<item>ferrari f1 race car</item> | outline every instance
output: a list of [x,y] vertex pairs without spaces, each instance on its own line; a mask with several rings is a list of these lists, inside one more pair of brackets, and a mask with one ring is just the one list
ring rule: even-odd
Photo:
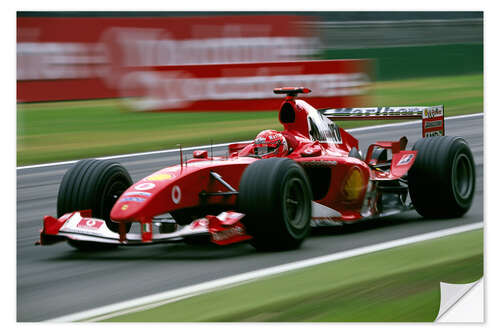
[[[309,93],[311,89],[300,87],[274,88],[274,93],[287,95],[279,108],[279,120],[285,129],[281,132],[269,130],[261,132],[253,142],[229,144],[227,156],[211,157],[206,150],[194,150],[192,159],[183,161],[181,152],[180,164],[164,168],[134,183],[123,166],[110,160],[86,159],[80,161],[67,171],[60,184],[57,201],[57,218],[45,215],[39,243],[46,246],[63,240],[81,250],[105,249],[120,246],[183,241],[188,243],[208,239],[219,246],[248,240],[257,250],[284,250],[298,248],[307,236],[312,226],[341,225],[395,214],[413,209],[426,218],[460,217],[468,211],[472,203],[475,185],[475,166],[470,148],[462,137],[444,136],[444,106],[428,106],[339,109],[316,109],[303,100],[297,99],[298,93]],[[408,139],[404,137],[397,141],[378,141],[370,145],[364,157],[358,146],[358,140],[334,123],[335,119],[422,119],[422,137],[414,144],[411,150],[406,150]],[[133,222],[141,225],[136,232],[130,232]]]

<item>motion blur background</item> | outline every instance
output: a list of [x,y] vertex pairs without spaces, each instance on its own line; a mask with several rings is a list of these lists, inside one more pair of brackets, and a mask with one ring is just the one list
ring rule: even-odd
[[[17,12],[18,165],[105,155],[172,148],[178,143],[192,145],[232,141],[252,138],[261,128],[280,128],[275,112],[255,112],[278,109],[281,97],[272,94],[273,87],[300,85],[312,88],[313,92],[307,98],[314,107],[336,107],[445,104],[447,115],[482,112],[483,34],[483,12]],[[311,60],[364,59],[315,63]],[[340,125],[348,128],[361,124],[347,122]],[[167,111],[158,113],[132,111]]]

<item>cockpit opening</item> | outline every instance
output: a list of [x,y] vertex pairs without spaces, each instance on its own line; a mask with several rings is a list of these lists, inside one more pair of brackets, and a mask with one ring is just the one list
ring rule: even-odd
[[281,123],[294,123],[295,121],[295,111],[293,107],[290,103],[284,103],[281,108],[279,115],[279,119]]

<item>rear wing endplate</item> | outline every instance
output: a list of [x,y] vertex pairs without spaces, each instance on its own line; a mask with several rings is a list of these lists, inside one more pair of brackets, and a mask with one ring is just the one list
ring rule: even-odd
[[437,106],[420,106],[398,107],[377,107],[355,108],[323,109],[317,110],[324,116],[333,121],[338,120],[395,120],[418,119],[422,120],[422,137],[439,136],[445,136],[444,121],[444,105]]

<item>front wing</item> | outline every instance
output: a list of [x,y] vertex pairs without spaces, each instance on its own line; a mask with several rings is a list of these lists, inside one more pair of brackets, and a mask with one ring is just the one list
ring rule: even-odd
[[[247,234],[244,226],[241,221],[245,214],[230,211],[222,213],[216,216],[210,215],[196,220],[187,225],[181,227],[175,231],[167,233],[154,233],[151,224],[142,224],[140,233],[128,232],[121,237],[119,233],[111,231],[104,220],[91,217],[91,211],[78,211],[66,214],[57,219],[51,216],[44,216],[43,227],[40,233],[40,239],[35,245],[49,245],[60,242],[67,241],[116,245],[125,246],[180,242],[192,238],[207,237],[214,243],[218,245],[226,245],[249,240],[253,237]],[[359,213],[343,215],[322,205],[313,202],[313,214],[311,221],[311,227],[337,226],[345,224],[355,223],[376,218],[381,218],[400,213],[413,207],[404,207],[394,208],[381,213],[361,215]]]
[[68,240],[80,242],[89,242],[105,244],[128,245],[143,245],[157,243],[179,242],[189,238],[193,238],[203,236],[208,236],[214,244],[225,245],[248,240],[253,238],[247,234],[243,225],[240,221],[244,214],[233,212],[224,212],[216,216],[208,215],[204,218],[198,219],[174,232],[166,233],[153,233],[151,224],[141,224],[141,233],[126,233],[125,238],[122,237],[108,228],[104,220],[90,217],[89,211],[78,211],[66,214],[57,219],[50,216],[45,216],[43,226],[40,235],[40,239],[37,245],[48,245],[59,242]]

